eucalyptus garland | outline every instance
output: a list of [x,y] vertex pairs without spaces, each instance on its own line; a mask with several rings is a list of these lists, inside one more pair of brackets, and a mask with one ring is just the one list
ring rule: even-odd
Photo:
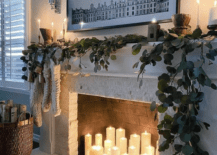
[[[166,66],[167,72],[158,77],[158,89],[156,93],[161,104],[157,105],[155,101],[153,101],[150,108],[153,112],[156,108],[159,113],[165,113],[165,116],[158,126],[159,134],[163,136],[166,140],[159,146],[159,151],[162,152],[169,149],[170,144],[174,144],[176,138],[180,138],[183,144],[175,144],[174,146],[176,151],[175,155],[183,153],[185,155],[208,155],[208,152],[201,149],[198,144],[200,140],[198,133],[205,127],[208,130],[210,126],[208,123],[199,121],[197,117],[200,108],[200,104],[203,100],[204,94],[201,90],[201,86],[208,86],[216,91],[217,87],[208,76],[203,68],[204,64],[208,62],[210,66],[217,55],[217,49],[214,50],[210,42],[214,37],[203,38],[208,36],[206,35],[202,36],[202,31],[198,28],[192,33],[194,34],[184,36],[175,34],[172,29],[168,32],[161,30],[163,42],[153,47],[151,52],[144,50],[138,62],[134,64],[133,68],[139,67],[139,63],[141,63],[138,79],[140,79],[140,86],[142,86],[142,79],[139,78],[145,73],[145,66],[150,65],[156,66],[157,62],[164,61]],[[87,38],[79,41],[77,40],[66,42],[54,43],[50,45],[46,45],[33,43],[28,48],[29,50],[23,51],[24,56],[20,58],[28,65],[22,69],[24,71],[29,70],[34,73],[34,78],[38,76],[35,70],[38,66],[42,67],[47,58],[57,61],[63,61],[72,57],[83,57],[88,51],[92,52],[89,56],[91,62],[95,64],[94,71],[96,72],[101,70],[101,68],[107,70],[110,63],[108,59],[116,60],[116,51],[124,46],[128,43],[138,43],[132,47],[134,48],[132,54],[136,55],[141,52],[142,46],[147,44],[147,38],[143,36],[133,35],[129,35],[125,36],[117,36],[100,40],[96,38]],[[199,54],[200,60],[197,62],[188,61],[187,57],[190,53],[194,52],[197,47],[201,49]],[[182,52],[182,57],[181,62],[175,65],[171,63],[176,52]],[[62,56],[56,60],[55,56],[54,56],[57,49],[62,49]],[[166,114],[169,107],[173,108],[175,115]],[[40,63],[37,58],[40,54],[43,58]],[[79,68],[85,67],[80,61]],[[22,76],[23,79],[27,80],[27,76]],[[204,50],[205,45],[209,50],[205,51]],[[177,77],[181,77],[178,80]]]

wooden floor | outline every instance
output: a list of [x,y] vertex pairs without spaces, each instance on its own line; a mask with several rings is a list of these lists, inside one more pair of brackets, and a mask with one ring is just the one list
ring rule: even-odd
[[38,148],[39,147],[39,143],[35,142],[33,142],[33,149]]

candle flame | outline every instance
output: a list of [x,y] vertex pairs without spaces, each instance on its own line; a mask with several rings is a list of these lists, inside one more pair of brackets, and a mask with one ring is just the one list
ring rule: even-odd
[[130,146],[130,149],[135,149],[135,146]]
[[80,25],[83,26],[84,24],[83,20],[81,23],[80,21]]
[[[86,136],[90,136],[92,135],[88,133]],[[61,33],[62,35],[62,30]]]
[[200,0],[197,0],[197,3],[200,4]]
[[54,24],[53,21],[51,25],[52,25],[53,28]]
[[91,147],[95,150],[100,150],[101,148],[101,146],[93,146]]
[[39,18],[38,20],[39,24],[41,21]]
[[157,22],[156,18],[153,18],[152,21],[152,23],[156,23]]
[[217,0],[215,0],[214,5],[215,8],[217,5]]
[[65,23],[67,19],[65,17],[64,21]]
[[118,147],[114,146],[116,147],[111,148],[114,150],[118,150]]

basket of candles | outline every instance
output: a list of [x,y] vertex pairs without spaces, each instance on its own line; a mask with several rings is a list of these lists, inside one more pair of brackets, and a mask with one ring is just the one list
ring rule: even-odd
[[26,105],[18,104],[13,104],[13,100],[9,100],[6,104],[5,101],[0,101],[0,155],[31,155],[32,150],[33,146],[33,119],[32,115],[28,112],[27,111]]

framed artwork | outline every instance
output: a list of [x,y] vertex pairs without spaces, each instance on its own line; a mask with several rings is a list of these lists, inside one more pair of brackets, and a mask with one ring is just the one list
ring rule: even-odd
[[179,11],[179,0],[67,0],[67,5],[68,27],[68,31],[80,31],[100,29],[111,28],[115,28],[129,26],[140,25],[150,23],[154,19],[160,23],[165,22],[171,22],[171,16]]

